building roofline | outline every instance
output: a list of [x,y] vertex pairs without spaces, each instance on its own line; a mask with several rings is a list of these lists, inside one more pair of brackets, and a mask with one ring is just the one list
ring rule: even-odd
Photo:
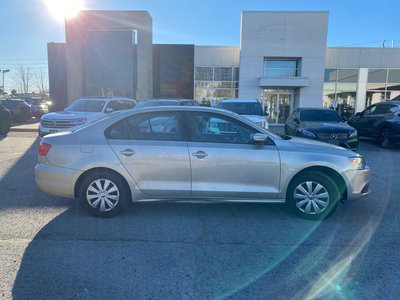
[[341,49],[364,50],[364,49],[371,50],[396,50],[400,51],[400,48],[396,48],[384,47],[386,48],[378,47],[353,47],[347,46],[349,47],[344,46],[340,47],[341,46],[332,46],[334,47],[327,46],[326,49]]
[[270,13],[272,14],[277,13],[288,13],[295,14],[312,13],[320,13],[329,14],[329,11],[242,11],[242,14],[247,13],[263,13],[261,14]]

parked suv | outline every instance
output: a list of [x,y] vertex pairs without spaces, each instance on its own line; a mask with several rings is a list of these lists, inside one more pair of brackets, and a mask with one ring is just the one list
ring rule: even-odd
[[12,118],[12,122],[23,122],[31,118],[32,117],[31,113],[31,109],[29,105],[23,100],[19,99],[0,99],[0,103],[10,111]]
[[382,148],[389,148],[394,144],[400,141],[400,99],[395,101],[387,101],[374,104],[368,107],[363,112],[359,112],[348,120],[348,124],[357,129],[359,135],[369,137],[376,138]]
[[338,115],[336,111],[328,108],[297,108],[293,112],[287,120],[285,124],[285,134],[287,135],[296,136],[318,140],[353,150],[357,150],[359,142],[357,130],[347,124],[343,118]]
[[268,123],[266,119],[266,113],[261,104],[257,99],[251,99],[247,100],[241,99],[225,99],[220,101],[217,107],[218,108],[227,110],[232,111],[252,121],[258,125],[264,128],[268,129]]
[[7,135],[10,129],[11,123],[11,114],[4,106],[0,104],[0,135]]
[[42,116],[39,127],[39,136],[42,137],[48,134],[64,131],[73,131],[88,124],[105,117],[114,112],[134,108],[138,101],[127,98],[91,98],[82,98],[77,100],[67,107],[64,111],[60,112],[49,113]]

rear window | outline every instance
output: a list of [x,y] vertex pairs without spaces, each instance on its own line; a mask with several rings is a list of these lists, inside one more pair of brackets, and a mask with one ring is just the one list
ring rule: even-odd
[[263,115],[263,112],[261,104],[257,102],[223,102],[223,101],[219,103],[218,108],[228,110],[236,113],[240,115]]
[[341,122],[342,120],[340,116],[333,110],[302,110],[300,114],[300,120],[304,122],[304,121],[315,122]]

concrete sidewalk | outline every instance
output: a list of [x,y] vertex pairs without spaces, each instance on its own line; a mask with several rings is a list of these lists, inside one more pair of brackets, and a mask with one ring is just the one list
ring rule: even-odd
[[15,123],[11,125],[10,131],[15,131],[32,132],[36,132],[38,131],[39,123],[40,121],[36,119],[32,119],[22,123]]

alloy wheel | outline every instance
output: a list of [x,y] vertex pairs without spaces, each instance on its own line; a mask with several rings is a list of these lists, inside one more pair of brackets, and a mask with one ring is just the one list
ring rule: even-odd
[[120,192],[116,184],[110,180],[106,179],[97,179],[91,183],[88,187],[86,191],[86,199],[91,208],[101,211],[99,212],[107,212],[113,210],[117,205],[119,201],[120,197]]
[[294,193],[294,198],[296,206],[303,213],[312,215],[316,214],[320,214],[326,210],[329,205],[330,199],[329,194],[327,190],[324,186],[317,182],[313,181],[306,181],[301,183],[295,188]]

